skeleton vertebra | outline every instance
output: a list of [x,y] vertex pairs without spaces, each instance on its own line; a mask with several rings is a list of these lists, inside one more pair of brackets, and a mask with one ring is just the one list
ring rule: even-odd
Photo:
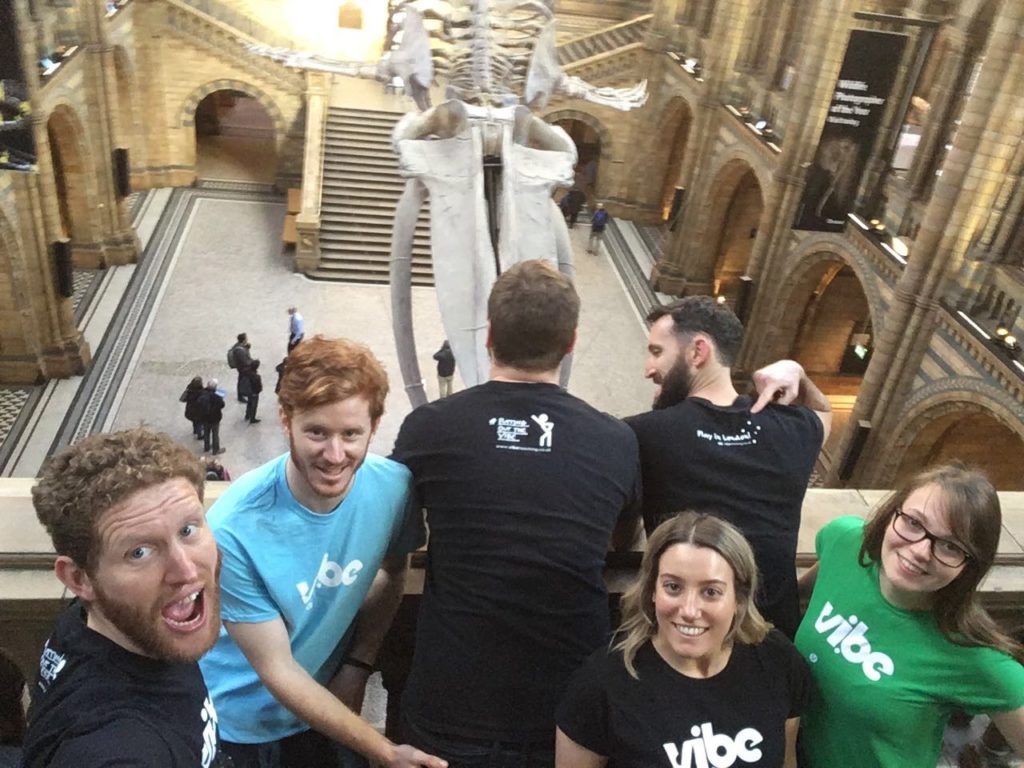
[[[421,112],[407,114],[395,128],[392,141],[400,159],[400,172],[410,178],[395,213],[391,257],[393,327],[405,386],[414,407],[426,402],[412,331],[410,270],[412,241],[417,215],[429,192],[431,203],[432,261],[442,320],[465,385],[472,386],[487,379],[490,365],[485,345],[487,297],[497,274],[520,260],[541,258],[572,276],[571,250],[565,222],[550,197],[555,187],[571,185],[577,150],[565,132],[529,113],[545,106],[553,94],[560,93],[623,110],[640,107],[646,102],[646,81],[628,89],[598,88],[563,72],[557,61],[554,19],[549,0],[413,0],[394,9],[386,47],[390,49],[377,66],[331,61],[315,55],[253,46],[253,50],[293,66],[388,80],[399,76]],[[435,70],[447,80],[447,102],[431,108],[429,93]],[[562,385],[568,383],[568,359],[562,370]]]

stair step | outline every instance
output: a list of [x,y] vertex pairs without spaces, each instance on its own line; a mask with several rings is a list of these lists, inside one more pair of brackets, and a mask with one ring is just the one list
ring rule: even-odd
[[[406,179],[398,173],[398,162],[391,145],[391,133],[402,114],[346,109],[330,109],[325,136],[321,200],[321,265],[308,275],[313,279],[352,282],[386,284],[389,279],[391,247],[395,208],[406,185]],[[418,285],[433,285],[430,249],[429,209],[425,205],[417,220],[412,243],[412,282]]]

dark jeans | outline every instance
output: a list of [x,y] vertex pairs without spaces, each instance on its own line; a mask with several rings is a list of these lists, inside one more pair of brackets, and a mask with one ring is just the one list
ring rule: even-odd
[[209,423],[205,425],[204,436],[204,451],[208,453],[211,451],[211,442],[213,454],[220,452],[219,433],[219,423]]
[[450,768],[554,768],[554,738],[538,742],[497,741],[489,739],[471,739],[453,734],[441,734],[418,727],[403,718],[402,729],[402,739],[420,750],[447,760]]
[[259,393],[249,395],[247,401],[247,406],[245,412],[245,420],[250,422],[256,419],[256,414],[259,401]]
[[241,744],[222,741],[217,748],[223,768],[369,768],[369,762],[360,755],[315,731],[309,730],[272,742],[256,744]]
[[193,433],[196,438],[203,438],[204,432],[204,426],[201,421],[196,420],[192,420]]

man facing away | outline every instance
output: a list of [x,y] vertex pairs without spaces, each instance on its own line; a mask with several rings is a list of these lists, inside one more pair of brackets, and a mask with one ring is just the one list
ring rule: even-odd
[[247,403],[246,397],[243,393],[243,378],[252,365],[251,346],[246,333],[239,333],[236,338],[236,342],[229,351],[228,360],[230,367],[237,370],[236,394],[238,402]]
[[[743,327],[731,309],[707,296],[691,296],[651,311],[646,375],[658,386],[653,411],[625,419],[639,439],[644,487],[643,517],[648,534],[663,519],[685,508],[716,514],[739,527],[752,544],[764,584],[758,603],[764,615],[791,638],[799,622],[795,558],[802,503],[817,456],[831,426],[831,405],[796,362],[782,360],[755,373],[754,379],[761,396],[756,403],[738,394],[732,383],[731,368],[742,342]],[[777,405],[770,403],[780,389],[784,392]],[[791,401],[798,407],[783,407]]]
[[238,479],[212,507],[208,518],[222,553],[221,595],[225,630],[201,665],[220,717],[223,750],[235,768],[255,768],[274,758],[282,768],[298,768],[367,765],[361,754],[382,766],[444,768],[445,763],[407,746],[395,746],[359,716],[366,683],[379,646],[402,596],[408,553],[421,543],[422,520],[410,501],[410,472],[398,463],[367,453],[380,420],[388,390],[386,372],[365,346],[316,336],[292,350],[281,382],[279,415],[290,451]]
[[448,340],[446,338],[438,351],[434,353],[433,358],[437,363],[437,372],[439,388],[439,398],[443,398],[452,394],[452,384],[455,372],[456,362]]
[[596,410],[559,387],[559,364],[574,346],[580,300],[569,280],[544,262],[528,260],[499,276],[488,302],[488,346],[492,360],[490,381],[413,410],[401,427],[393,456],[412,470],[418,499],[426,509],[430,533],[428,562],[411,672],[403,697],[403,726],[407,740],[460,766],[497,765],[507,759],[524,768],[553,765],[554,709],[570,674],[609,637],[608,599],[601,571],[614,530],[617,544],[628,548],[638,527],[639,473],[636,439],[623,423]]
[[90,436],[47,461],[32,495],[38,518],[51,536],[56,553],[55,574],[76,599],[61,615],[43,651],[32,700],[23,764],[27,767],[90,768],[110,765],[167,768],[210,768],[217,754],[217,717],[196,661],[214,644],[220,625],[216,578],[218,559],[216,543],[204,520],[202,468],[194,455],[167,436],[138,430]]

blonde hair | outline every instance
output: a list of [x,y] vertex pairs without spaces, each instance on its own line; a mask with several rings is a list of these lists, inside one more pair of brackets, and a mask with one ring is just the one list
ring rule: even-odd
[[753,600],[758,588],[758,573],[752,548],[740,531],[728,522],[708,514],[686,511],[664,521],[649,537],[637,580],[624,594],[621,601],[622,619],[618,632],[622,638],[613,648],[623,652],[626,669],[632,677],[638,678],[635,666],[635,656],[639,649],[658,633],[654,602],[655,589],[661,557],[671,547],[678,544],[688,544],[713,550],[723,557],[732,569],[736,596],[736,614],[724,641],[752,645],[761,643],[772,626],[762,617]]

